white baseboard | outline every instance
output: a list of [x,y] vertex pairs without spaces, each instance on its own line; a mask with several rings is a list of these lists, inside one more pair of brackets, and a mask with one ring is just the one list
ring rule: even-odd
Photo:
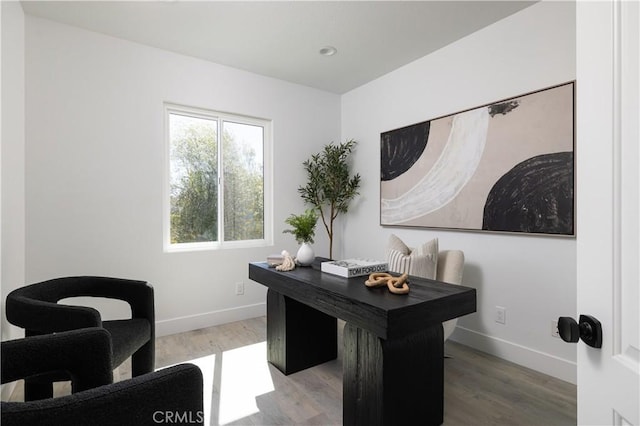
[[450,338],[451,340],[471,347],[514,363],[560,379],[573,384],[577,384],[577,366],[575,362],[560,358],[550,354],[546,353],[511,342],[462,327],[458,326]]
[[213,326],[262,316],[266,315],[266,303],[257,303],[259,304],[250,305],[193,315],[166,320],[156,321],[156,335],[157,337],[189,331]]

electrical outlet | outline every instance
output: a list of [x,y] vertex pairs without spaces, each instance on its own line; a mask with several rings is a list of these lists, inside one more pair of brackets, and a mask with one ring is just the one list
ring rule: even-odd
[[556,338],[560,338],[559,334],[558,325],[558,321],[556,320],[552,320],[551,325],[551,336]]
[[502,324],[506,324],[506,307],[496,306],[495,317],[495,322]]
[[235,283],[235,294],[238,295],[243,295],[244,293],[244,283],[242,282],[239,282]]

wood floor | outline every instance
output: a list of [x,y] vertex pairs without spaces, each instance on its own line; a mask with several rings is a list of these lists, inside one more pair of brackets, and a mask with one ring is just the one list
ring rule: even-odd
[[[156,346],[156,366],[161,367],[184,362],[193,362],[202,368],[205,385],[205,413],[209,425],[342,425],[342,362],[340,348],[338,359],[291,375],[285,376],[266,362],[266,319],[262,317],[158,338]],[[445,345],[445,402],[444,425],[509,425],[551,426],[556,425],[576,425],[576,386],[449,341]],[[130,377],[130,367],[126,362],[118,371],[120,380]],[[342,347],[342,327],[345,323],[339,321],[339,348]]]
[[[342,362],[340,349],[338,359],[291,375],[285,376],[265,361],[266,319],[262,317],[165,337],[157,338],[157,366],[164,366],[213,355],[213,378],[208,377],[212,386],[210,424],[255,425],[342,425]],[[445,352],[449,358],[445,359],[445,425],[576,425],[576,386],[452,342],[445,343]],[[234,404],[224,393],[229,392],[244,401],[245,407],[229,408],[225,404]],[[344,323],[339,322],[339,340]]]

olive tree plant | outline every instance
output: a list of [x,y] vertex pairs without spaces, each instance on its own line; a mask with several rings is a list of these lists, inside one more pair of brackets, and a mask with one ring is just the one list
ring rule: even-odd
[[318,210],[319,214],[329,238],[329,257],[333,258],[334,221],[340,213],[347,213],[351,201],[358,193],[361,179],[359,173],[350,176],[349,157],[357,143],[353,140],[338,144],[331,143],[325,146],[321,152],[314,154],[302,164],[307,174],[307,182],[305,186],[301,186],[297,189],[304,201]]

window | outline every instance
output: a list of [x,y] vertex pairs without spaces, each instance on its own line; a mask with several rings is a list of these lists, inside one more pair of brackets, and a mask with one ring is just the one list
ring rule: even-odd
[[165,105],[166,133],[168,157],[168,175],[165,199],[165,246],[168,251],[230,247],[268,245],[271,239],[270,210],[271,191],[269,182],[270,166],[270,121],[266,120],[173,105]]

